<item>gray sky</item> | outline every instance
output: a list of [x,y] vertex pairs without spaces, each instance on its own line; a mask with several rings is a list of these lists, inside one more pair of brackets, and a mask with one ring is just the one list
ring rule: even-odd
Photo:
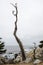
[[33,43],[34,42],[38,43],[40,40],[43,40],[43,0],[0,0],[0,37],[4,38],[3,39],[4,42],[5,40],[5,44],[8,45],[17,45],[17,43],[13,35],[14,27],[15,18],[12,14],[12,10],[16,10],[14,8],[10,3],[11,3],[15,4],[17,1],[18,5],[17,3],[18,9],[18,30],[17,34],[19,38],[20,38],[23,43],[23,45],[29,45]]

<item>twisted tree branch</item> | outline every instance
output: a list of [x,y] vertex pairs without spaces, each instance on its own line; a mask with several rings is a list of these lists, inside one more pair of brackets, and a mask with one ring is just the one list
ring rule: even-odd
[[17,4],[16,2],[15,6],[12,4],[15,8],[16,9],[16,13],[15,15],[13,10],[12,13],[15,17],[16,16],[15,26],[14,33],[15,38],[18,43],[21,50],[22,56],[22,60],[25,60],[26,58],[24,50],[22,43],[16,34],[17,32],[17,16],[18,12],[17,8]]

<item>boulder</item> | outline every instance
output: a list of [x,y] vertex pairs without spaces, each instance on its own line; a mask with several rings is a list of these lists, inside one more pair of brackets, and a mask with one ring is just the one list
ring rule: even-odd
[[12,60],[8,60],[8,64],[14,64],[13,59]]
[[34,56],[37,58],[40,58],[41,56],[42,55],[38,53]]
[[0,63],[1,65],[4,64],[0,59]]
[[32,58],[25,58],[27,59],[23,62],[28,63],[32,61]]
[[5,64],[9,63],[8,62],[8,59],[3,58],[3,59],[0,60]]
[[18,63],[22,61],[22,57],[21,56],[17,56],[15,60],[14,59],[14,63]]
[[41,63],[41,60],[37,59],[33,62],[33,64],[37,64]]

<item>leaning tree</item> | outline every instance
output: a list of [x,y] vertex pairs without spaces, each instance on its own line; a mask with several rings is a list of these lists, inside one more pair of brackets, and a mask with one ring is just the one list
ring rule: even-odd
[[21,41],[18,37],[16,33],[17,33],[17,20],[18,22],[17,13],[18,15],[17,3],[15,3],[15,5],[11,3],[16,10],[16,12],[15,14],[13,10],[12,13],[16,18],[15,25],[14,33],[13,33],[16,40],[20,48],[22,55],[22,59],[23,61],[26,60],[25,52]]

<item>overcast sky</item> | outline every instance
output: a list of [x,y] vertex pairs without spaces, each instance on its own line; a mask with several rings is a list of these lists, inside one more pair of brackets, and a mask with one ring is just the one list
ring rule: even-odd
[[17,3],[18,9],[18,29],[17,34],[19,38],[20,38],[23,43],[23,45],[29,45],[33,43],[34,42],[36,42],[38,44],[39,41],[42,40],[43,40],[43,0],[0,0],[0,37],[2,37],[4,42],[5,42],[5,45],[17,45],[17,43],[13,35],[14,28],[15,26],[14,27],[15,18],[12,14],[12,10],[16,10],[15,9],[10,3],[14,3],[13,4]]

